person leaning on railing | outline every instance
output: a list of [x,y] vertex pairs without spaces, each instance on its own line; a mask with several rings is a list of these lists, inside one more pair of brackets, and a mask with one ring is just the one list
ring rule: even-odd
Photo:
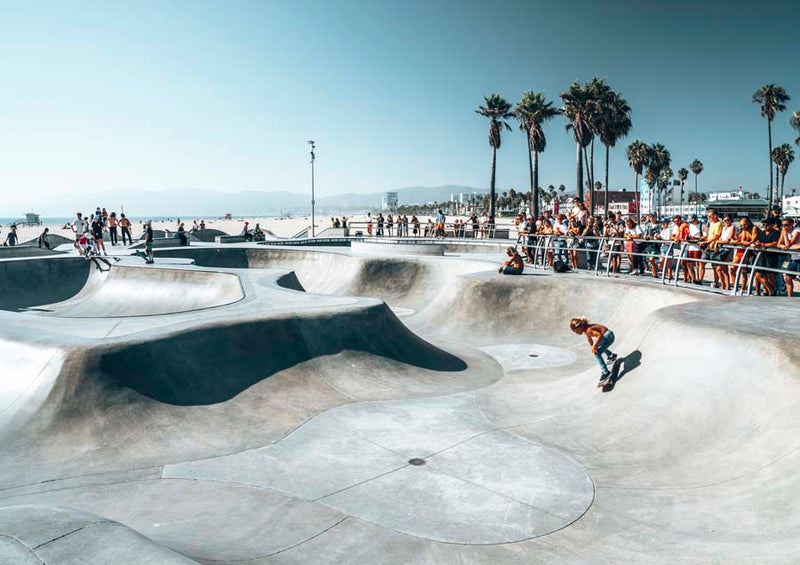
[[621,228],[614,220],[613,216],[606,221],[605,229],[603,236],[608,239],[604,243],[604,247],[609,255],[609,268],[610,272],[619,273],[621,262],[621,254],[620,256],[621,246],[620,239],[624,234],[624,227]]
[[[800,273],[800,229],[797,228],[795,221],[791,218],[784,218],[782,221],[782,228],[777,248],[785,250],[798,250],[794,253],[789,253],[789,256],[782,263],[781,268],[792,273]],[[793,279],[797,278],[797,275],[787,273],[782,275],[788,297],[793,297]]]
[[[721,235],[722,225],[715,208],[708,208],[708,219],[709,221],[706,235],[699,240],[698,245],[702,249],[701,259],[710,260],[714,260],[715,247]],[[705,277],[706,263],[702,261],[697,264],[698,272],[698,280],[702,283]],[[714,281],[713,286],[719,288],[720,284],[718,275],[712,264],[712,269],[714,276]]]
[[737,272],[741,269],[741,288],[744,292],[747,283],[746,278],[748,271],[745,266],[752,261],[752,254],[747,253],[746,248],[753,244],[757,239],[759,231],[748,216],[742,216],[739,222],[739,232],[734,244],[737,248],[734,253],[733,261],[734,265],[730,267],[730,277],[732,282],[735,286]]
[[[758,269],[758,266],[762,266],[768,269],[774,269],[778,267],[780,256],[778,253],[768,251],[760,254],[755,272],[755,290],[758,295],[775,296],[775,272]],[[769,250],[777,248],[778,242],[780,238],[780,234],[777,228],[775,219],[771,218],[767,218],[764,223],[764,229],[760,231],[755,242],[752,245],[755,250]]]
[[641,228],[632,218],[627,218],[623,234],[625,241],[625,250],[628,255],[629,270],[627,274],[640,275],[644,274],[644,268],[642,264],[642,257],[638,254],[639,250],[638,241],[644,236]]
[[[721,263],[729,262],[733,254],[731,248],[726,246],[731,245],[737,238],[736,226],[732,218],[729,214],[724,214],[722,222],[722,227],[719,238],[715,243],[710,244],[708,249],[712,251],[711,259]],[[729,274],[728,266],[724,264],[714,264],[713,268],[723,290],[730,290],[731,284],[731,278]]]
[[671,225],[668,219],[664,219],[661,223],[661,228],[658,236],[661,241],[660,250],[661,261],[659,267],[666,277],[668,281],[672,281],[673,277],[673,269],[674,261],[672,257],[673,252],[671,242],[673,238],[675,227]]
[[[689,240],[690,235],[689,224],[683,221],[683,219],[680,215],[676,215],[673,219],[675,226],[672,236],[674,242],[681,245],[683,250],[683,244]],[[694,264],[690,261],[685,261],[681,256],[679,266],[683,268],[684,283],[693,283],[695,279]]]

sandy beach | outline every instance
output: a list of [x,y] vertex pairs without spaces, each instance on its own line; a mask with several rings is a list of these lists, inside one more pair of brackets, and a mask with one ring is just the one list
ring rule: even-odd
[[[231,235],[241,234],[245,222],[248,222],[251,230],[257,223],[264,229],[278,237],[289,238],[300,232],[311,224],[310,217],[300,217],[240,217],[228,219],[181,218],[187,230],[191,229],[195,220],[199,223],[201,219],[205,222],[206,228],[219,230]],[[26,226],[18,225],[19,243],[24,243],[36,239],[46,226],[52,234],[74,239],[74,235],[70,228],[62,224],[44,223],[40,226]],[[154,230],[163,230],[176,231],[178,226],[178,218],[169,221],[165,220],[151,222]],[[316,229],[317,235],[330,226],[330,217],[316,218]],[[143,221],[134,221],[132,228],[133,238],[137,239],[141,236],[143,229]],[[362,214],[345,214],[351,222],[363,223],[367,217]],[[9,224],[4,224],[0,229],[0,241],[5,241],[9,228]],[[502,218],[497,223],[502,226],[513,225],[513,218]],[[467,220],[462,216],[447,216],[448,225],[456,219]],[[430,216],[419,216],[420,222],[424,225]]]

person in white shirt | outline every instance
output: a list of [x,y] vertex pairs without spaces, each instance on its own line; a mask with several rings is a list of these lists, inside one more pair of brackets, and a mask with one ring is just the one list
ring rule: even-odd
[[661,228],[659,233],[659,237],[663,242],[660,249],[662,258],[659,267],[661,269],[666,269],[665,274],[668,280],[672,281],[673,273],[673,265],[674,261],[671,257],[673,252],[670,243],[675,233],[675,228],[667,219],[661,220]]
[[82,218],[82,213],[78,212],[76,215],[76,220],[71,224],[71,228],[75,235],[75,241],[74,246],[81,254],[82,250],[79,244],[79,241],[84,234],[88,231],[88,223]]
[[558,214],[556,221],[553,225],[554,240],[557,251],[557,260],[566,262],[566,254],[565,250],[567,245],[566,238],[569,228],[565,214]]
[[[797,228],[794,219],[786,217],[781,221],[781,234],[778,243],[778,249],[791,250],[796,251],[789,254],[789,258],[782,263],[781,268],[794,273],[800,273],[800,229]],[[793,295],[793,281],[794,275],[786,274],[783,277],[786,289],[787,295],[790,299]]]
[[640,275],[644,274],[644,270],[642,258],[639,254],[639,240],[643,238],[643,232],[641,226],[637,225],[632,218],[628,218],[625,223],[623,235],[625,239],[625,250],[628,254],[629,274]]
[[[722,221],[722,227],[720,236],[713,248],[714,253],[712,259],[716,261],[730,261],[732,254],[732,250],[724,246],[736,242],[736,226],[729,214],[725,214]],[[727,265],[722,265],[714,264],[714,270],[723,290],[730,290],[730,275]]]

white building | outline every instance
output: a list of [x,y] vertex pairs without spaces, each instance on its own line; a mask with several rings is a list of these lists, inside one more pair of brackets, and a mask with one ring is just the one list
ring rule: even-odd
[[387,210],[392,211],[396,209],[398,205],[398,192],[386,192],[382,197],[382,204],[381,206],[383,210]]
[[785,215],[793,217],[800,217],[800,195],[793,195],[789,196],[784,196],[782,202],[782,210]]

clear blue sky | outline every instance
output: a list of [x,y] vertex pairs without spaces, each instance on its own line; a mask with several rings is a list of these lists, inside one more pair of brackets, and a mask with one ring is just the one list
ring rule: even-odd
[[[793,98],[789,109],[800,109],[798,29],[800,2],[779,0],[770,3],[674,1],[667,3],[608,1],[541,2],[431,1],[157,1],[135,2],[4,2],[0,7],[0,56],[3,86],[0,92],[0,181],[5,199],[131,187],[154,189],[181,187],[221,190],[307,190],[308,181],[307,139],[318,140],[318,193],[367,192],[405,186],[456,184],[488,187],[490,162],[486,120],[473,112],[486,93],[499,92],[515,103],[525,89],[543,90],[553,100],[572,81],[603,77],[626,97],[633,109],[633,138],[664,143],[672,152],[674,170],[698,157],[707,168],[700,178],[701,190],[743,187],[761,191],[768,184],[766,124],[750,99],[755,88],[770,81],[783,85]],[[574,146],[558,118],[547,127],[548,148],[541,158],[541,185],[574,184]],[[527,161],[522,133],[505,133],[498,160],[498,185],[526,189]],[[621,147],[612,156],[611,186],[633,185]],[[774,141],[792,141],[787,112],[776,118]],[[787,181],[787,187],[800,187],[800,147]]]

